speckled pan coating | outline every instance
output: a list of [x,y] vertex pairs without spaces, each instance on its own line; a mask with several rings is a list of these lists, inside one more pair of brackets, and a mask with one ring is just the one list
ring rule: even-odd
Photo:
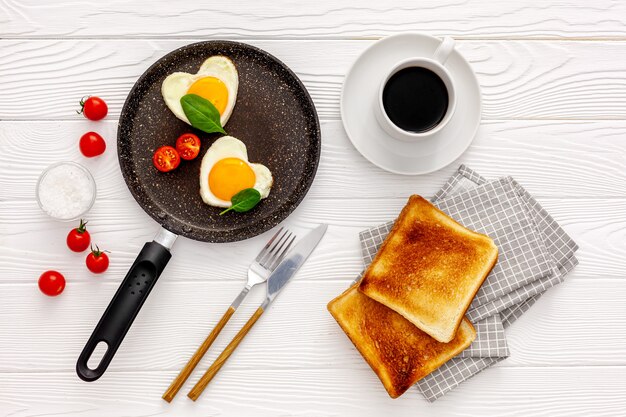
[[[314,105],[306,89],[294,73],[280,61],[263,50],[241,43],[226,41],[208,41],[189,45],[176,50],[161,58],[142,75],[132,89],[122,110],[118,131],[118,155],[123,176],[134,198],[145,211],[165,228],[179,235],[200,241],[223,242],[243,240],[259,234],[278,224],[292,212],[305,196],[314,178],[320,157],[321,137],[319,122]],[[264,164],[273,172],[274,182],[270,196],[248,213],[229,213],[219,217],[220,209],[203,204],[199,192],[199,175],[201,159],[208,148],[221,135],[199,132],[176,118],[166,106],[160,92],[161,84],[166,76],[175,71],[195,73],[205,59],[213,55],[227,56],[234,62],[239,74],[239,90],[233,113],[225,128],[228,134],[239,138],[247,145],[250,161]],[[183,161],[177,169],[169,173],[159,173],[152,164],[152,153],[162,145],[174,145],[179,134],[195,131],[202,141],[202,149],[199,157],[192,161]]]

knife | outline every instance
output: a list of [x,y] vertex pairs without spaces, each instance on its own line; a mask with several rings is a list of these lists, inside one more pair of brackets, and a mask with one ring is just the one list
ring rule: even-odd
[[202,393],[209,383],[219,371],[252,327],[273,301],[279,293],[291,279],[313,251],[324,235],[327,229],[327,224],[322,224],[317,227],[300,240],[288,254],[269,277],[266,282],[267,288],[266,298],[247,322],[205,373],[190,391],[187,396],[195,401]]

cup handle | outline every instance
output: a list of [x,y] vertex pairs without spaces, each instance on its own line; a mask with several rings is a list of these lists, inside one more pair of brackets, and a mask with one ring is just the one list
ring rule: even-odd
[[437,49],[434,54],[433,59],[443,65],[445,64],[451,53],[454,49],[455,43],[454,39],[450,37],[445,37]]

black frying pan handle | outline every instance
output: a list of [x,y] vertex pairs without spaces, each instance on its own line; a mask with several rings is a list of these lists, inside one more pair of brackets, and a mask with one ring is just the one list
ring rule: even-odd
[[[115,294],[80,355],[76,365],[77,374],[82,380],[90,382],[98,379],[103,375],[139,311],[147,298],[151,290],[171,257],[169,250],[157,242],[148,242],[144,246]],[[101,341],[106,343],[107,349],[96,369],[90,369],[87,364],[95,348]]]

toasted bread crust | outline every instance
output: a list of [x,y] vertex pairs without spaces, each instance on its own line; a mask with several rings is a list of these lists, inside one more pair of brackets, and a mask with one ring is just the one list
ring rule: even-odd
[[420,196],[415,195],[410,198],[362,279],[359,289],[366,295],[394,310],[437,340],[446,343],[453,339],[466,311],[481,285],[497,261],[498,250],[491,238],[465,228]]
[[471,323],[465,317],[454,339],[449,343],[438,342],[399,314],[359,292],[357,283],[328,304],[328,309],[354,345],[378,376],[391,398],[397,398],[416,382],[435,370],[469,346],[477,335]]

